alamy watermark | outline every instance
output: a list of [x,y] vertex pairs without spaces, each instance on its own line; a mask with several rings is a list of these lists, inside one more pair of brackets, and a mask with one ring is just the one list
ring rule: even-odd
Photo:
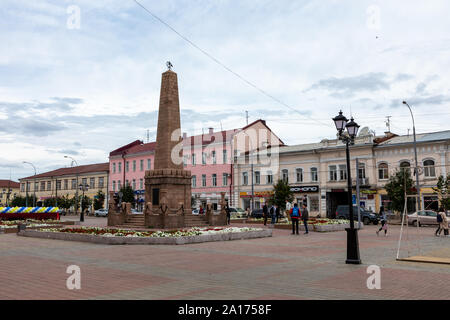
[[66,285],[67,289],[72,290],[76,289],[79,290],[81,289],[81,270],[79,266],[75,265],[71,265],[67,267],[66,273],[70,274],[66,281]]
[[368,278],[366,284],[368,289],[370,290],[377,289],[381,289],[381,269],[379,266],[375,265],[371,265],[367,267],[367,274],[371,274]]
[[73,29],[80,29],[81,25],[81,10],[79,6],[75,5],[72,5],[68,6],[66,11],[69,16],[68,16],[66,24],[67,28],[72,30]]

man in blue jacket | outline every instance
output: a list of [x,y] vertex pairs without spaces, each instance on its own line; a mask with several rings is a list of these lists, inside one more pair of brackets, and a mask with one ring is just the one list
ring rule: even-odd
[[300,215],[300,211],[297,203],[295,203],[293,208],[291,209],[290,214],[292,222],[292,234],[299,234],[299,220],[301,216]]

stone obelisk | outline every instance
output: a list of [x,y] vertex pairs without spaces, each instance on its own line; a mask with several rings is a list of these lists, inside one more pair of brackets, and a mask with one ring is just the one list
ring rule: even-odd
[[145,223],[147,227],[162,228],[176,228],[184,226],[184,218],[185,214],[191,214],[191,172],[183,169],[182,154],[182,143],[180,123],[180,113],[178,89],[177,74],[171,70],[172,65],[168,62],[169,70],[162,74],[158,119],[156,147],[155,152],[154,170],[146,170],[145,181],[146,192],[145,197],[146,204],[145,217]]

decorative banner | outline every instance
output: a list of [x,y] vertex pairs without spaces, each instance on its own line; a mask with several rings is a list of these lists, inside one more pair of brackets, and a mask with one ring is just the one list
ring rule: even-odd
[[5,213],[55,213],[59,211],[59,207],[0,207],[0,214]]

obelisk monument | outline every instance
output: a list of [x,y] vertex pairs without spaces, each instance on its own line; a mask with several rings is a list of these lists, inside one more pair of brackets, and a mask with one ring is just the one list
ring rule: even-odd
[[171,70],[172,65],[168,61],[167,65],[169,69],[162,74],[158,120],[156,146],[155,153],[154,170],[147,170],[145,176],[145,185],[146,189],[145,198],[146,205],[145,216],[145,223],[147,227],[162,228],[175,228],[184,226],[184,216],[191,213],[191,172],[183,169],[182,154],[182,142],[180,120],[180,113],[178,89],[177,74]]

